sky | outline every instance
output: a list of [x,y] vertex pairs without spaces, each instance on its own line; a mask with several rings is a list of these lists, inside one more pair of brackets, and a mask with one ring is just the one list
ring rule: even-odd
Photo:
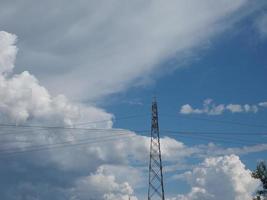
[[102,200],[140,200],[147,199],[149,144],[152,99],[156,96],[158,104],[165,191],[166,200],[250,200],[261,186],[259,181],[252,178],[251,173],[259,161],[266,160],[267,140],[267,91],[265,87],[267,82],[267,3],[262,0],[251,1],[245,0],[207,0],[199,1],[187,0],[153,1],[97,0],[68,2],[61,0],[47,0],[43,2],[14,0],[12,1],[0,0],[0,178],[0,198],[6,200],[41,200],[45,199],[58,200],[64,199],[75,200],[95,199]]

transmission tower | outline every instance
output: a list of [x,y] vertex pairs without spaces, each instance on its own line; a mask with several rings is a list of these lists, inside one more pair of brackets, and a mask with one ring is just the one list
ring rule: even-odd
[[160,140],[159,133],[158,116],[157,103],[155,98],[152,103],[152,118],[151,131],[150,152],[149,173],[149,181],[148,196],[148,200],[165,200],[164,193],[163,175],[162,170],[162,161],[161,157]]

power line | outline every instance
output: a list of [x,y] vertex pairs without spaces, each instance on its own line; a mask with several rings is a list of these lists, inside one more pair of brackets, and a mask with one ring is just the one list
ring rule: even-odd
[[[79,134],[100,134],[117,133],[132,132],[137,133],[145,133],[149,131],[145,130],[111,130],[113,129],[109,130],[110,129],[106,130],[88,130],[85,132]],[[0,136],[19,135],[32,134],[50,134],[53,132],[42,132],[44,133],[38,132],[30,132],[26,131],[22,132],[20,131],[18,132],[1,133],[0,132]],[[58,132],[61,134],[75,134],[72,132],[73,133],[62,132]],[[57,134],[55,131],[54,134]]]
[[120,134],[122,135],[118,135],[111,137],[103,138],[89,138],[84,140],[77,140],[76,142],[78,141],[78,143],[72,143],[74,141],[69,141],[58,143],[44,145],[34,146],[36,148],[28,147],[28,149],[22,150],[17,151],[12,149],[9,149],[5,151],[0,152],[0,157],[5,156],[3,157],[14,155],[25,153],[35,152],[40,151],[55,149],[60,148],[71,147],[83,145],[92,144],[102,142],[115,141],[113,140],[119,139],[116,137],[120,136],[120,137],[124,135],[124,137],[119,140],[134,137],[136,137],[136,135],[132,135]]
[[[138,133],[147,132],[147,130],[130,130],[114,128],[85,128],[67,127],[63,127],[41,126],[37,126],[23,125],[5,124],[0,124],[0,127],[5,127],[9,128],[18,129],[22,128],[25,130],[20,130],[17,132],[8,132],[0,133],[0,136],[6,135],[23,134],[36,134],[36,132],[29,132],[29,130],[36,130],[40,131],[53,130],[61,130],[74,131],[72,130],[84,131],[92,133],[99,132],[136,132]],[[66,132],[61,132],[64,133]],[[25,129],[26,127],[26,131]]]
[[[0,127],[7,127],[24,128],[33,128],[50,129],[56,129],[73,130],[111,130],[113,129],[101,128],[83,128],[73,127],[57,126],[49,126],[33,125],[24,125],[8,124],[0,124]],[[121,130],[123,129],[119,129],[117,130]]]
[[[241,135],[250,136],[267,136],[267,132],[236,132],[208,131],[188,131],[180,130],[182,131],[164,130],[160,130],[163,132],[172,134],[176,134],[197,135],[209,135],[216,136],[220,135],[227,136],[237,136]],[[107,134],[111,132],[114,133],[122,133],[129,132],[142,133],[146,133],[150,131],[148,130],[134,130],[114,129],[91,129],[87,128],[85,133],[83,131],[83,134],[89,134],[95,133],[100,134]],[[29,130],[22,130],[15,132],[1,133],[0,136],[10,135],[17,134],[36,134],[36,132],[29,132]],[[53,127],[49,127],[49,132],[43,132],[46,133],[51,134],[51,131],[54,131]],[[83,130],[85,129],[73,128],[71,129],[67,129],[68,131],[77,130]],[[37,130],[42,131],[46,130],[47,127],[43,127],[42,129],[38,127]],[[35,128],[32,130],[36,131],[35,126],[30,128]],[[64,131],[59,133],[70,133]],[[15,128],[19,128],[19,126],[15,126]]]
[[[189,132],[171,131],[162,131],[165,133],[173,135],[182,135],[194,137],[204,136],[209,138],[211,140],[217,140],[219,139],[230,140],[231,143],[233,143],[233,140],[237,139],[238,141],[242,142],[252,142],[254,141],[259,143],[257,140],[263,141],[263,137],[266,137],[267,135],[266,133],[253,133],[253,134],[246,132],[235,132],[237,133],[231,132],[230,133],[224,132]],[[244,136],[249,137],[249,138],[245,139],[245,137],[240,138],[240,136]],[[253,138],[250,137],[255,137]]]
[[113,121],[114,123],[114,121],[116,122],[117,121],[129,119],[141,117],[148,116],[148,114],[142,114],[138,115],[133,115],[121,117],[112,118],[111,120],[109,119],[106,120],[92,121],[77,123],[73,124],[73,126],[82,125],[90,124],[95,123],[99,123]]
[[[129,135],[126,133],[122,133],[120,134],[112,135],[108,136],[92,137],[80,140],[76,140],[76,142],[79,141],[77,142],[84,141],[94,139],[99,139],[112,137],[117,136]],[[28,147],[32,148],[39,147],[48,146],[52,146],[62,144],[66,144],[74,142],[72,141],[66,141],[64,142],[56,143],[48,144],[32,145]],[[10,151],[10,149],[4,149],[6,150],[1,152],[1,153],[5,153],[6,151]]]
[[[53,149],[69,147],[83,145],[97,143],[112,141],[113,141],[117,139],[122,139],[141,136],[142,135],[131,135],[128,133],[123,133],[119,134],[113,135],[98,137],[92,137],[84,139],[73,141],[68,141],[56,143],[31,146],[27,147],[27,149],[23,150],[15,151],[18,149],[7,149],[4,151],[0,152],[0,157],[3,156],[13,155],[24,153],[40,151]],[[169,133],[169,134],[164,136],[172,135],[176,135],[180,137],[183,137],[187,139],[200,140],[208,141],[209,142],[216,141],[220,143],[229,144],[252,145],[259,144],[261,143],[254,143],[253,144],[251,140],[241,140],[235,141],[230,138],[218,138],[212,137],[208,135],[195,135],[186,133],[170,132]]]
[[126,116],[110,119],[100,120],[94,121],[90,121],[73,124],[72,125],[71,127],[61,126],[43,126],[39,125],[23,124],[0,124],[0,127],[12,127],[29,128],[33,128],[50,129],[61,129],[82,130],[86,130],[91,129],[89,130],[96,129],[98,130],[102,128],[92,128],[74,127],[78,125],[83,125],[95,123],[98,123],[112,121],[116,121],[129,119],[141,117],[148,116],[147,114],[139,114],[137,115],[132,115]]
[[[215,138],[214,136],[204,135],[191,135],[180,133],[170,133],[167,135],[164,136],[172,135],[176,135],[180,137],[183,137],[187,139],[199,140],[203,140],[209,142],[215,141],[220,143],[227,144],[231,144],[248,145],[253,145],[260,144],[260,142],[250,140],[246,140],[238,138],[229,138],[225,137]],[[234,140],[234,139],[238,139],[239,140]]]
[[[197,139],[222,142],[238,144],[244,144],[239,138],[239,142],[231,140],[229,142],[229,138],[225,138],[226,135],[231,137],[240,135],[253,136],[266,136],[267,134],[266,132],[261,133],[259,132],[235,132],[201,131],[179,131],[165,130],[161,130],[171,135],[179,135],[182,137],[188,137],[192,139]],[[24,128],[18,132],[4,133],[0,134],[0,135],[19,134],[24,133],[22,134],[31,133],[35,134],[37,132],[29,132],[29,129],[33,129],[34,131],[38,130],[40,131],[49,130],[48,134],[52,132],[49,131],[62,130],[66,130],[70,131],[77,130],[82,130],[87,132],[85,133],[108,133],[106,132],[120,133],[131,132],[123,129],[114,129],[88,128],[66,127],[54,126],[26,125],[4,124],[0,124],[0,127],[7,128],[15,129],[19,129]],[[29,148],[42,148],[49,148],[49,146],[62,145],[66,145],[70,143],[69,141],[67,142],[61,143],[47,144],[49,145],[30,146]],[[115,137],[113,136],[105,136],[101,138],[100,137],[96,138],[89,138],[89,140],[96,139],[107,139],[107,137]],[[138,130],[132,130],[133,132],[137,132],[141,133],[148,132],[147,130],[142,131]],[[14,153],[12,152],[7,152],[3,151],[5,152],[0,152],[0,155],[6,153]],[[25,143],[30,141],[15,141],[13,142],[25,142]],[[13,149],[9,149],[5,151],[13,151]],[[243,140],[245,142],[251,142],[251,140],[247,141]],[[224,137],[219,139],[217,136]],[[115,136],[123,135],[124,134],[119,134]],[[86,138],[83,142],[88,140]],[[212,135],[214,137],[209,137]],[[214,138],[216,136],[217,138]],[[65,133],[67,132],[62,132]],[[13,141],[8,141],[11,142]],[[73,145],[75,144],[70,144]]]
[[216,135],[233,136],[237,136],[241,135],[250,136],[267,136],[267,131],[263,132],[240,132],[218,131],[198,131],[194,130],[192,131],[188,131],[180,130],[182,131],[165,130],[161,130],[162,132],[171,133],[181,133],[188,134],[205,135]]
[[163,116],[171,117],[175,117],[188,120],[192,120],[205,121],[218,123],[227,124],[237,125],[241,126],[254,127],[259,127],[263,128],[264,126],[266,129],[267,125],[257,124],[253,124],[241,122],[228,120],[222,120],[212,119],[196,117],[189,116],[187,117],[176,114],[177,115],[173,114],[160,114]]
[[[194,137],[203,136],[207,136],[212,140],[216,139],[215,137],[219,138],[222,137],[224,138],[229,137],[227,138],[231,137],[243,135],[250,136],[267,136],[266,133],[260,133],[252,132],[254,133],[248,132],[229,132],[203,131],[175,131],[167,130],[163,130],[161,131],[170,135],[184,135]],[[91,133],[89,134],[96,133],[107,134],[106,130],[101,129],[96,131],[97,130],[93,129],[91,130],[87,130],[86,133],[84,133],[82,134],[86,134]],[[113,133],[125,133],[130,132],[131,131],[118,129],[115,130],[111,129]],[[30,142],[26,140],[22,141],[13,140],[14,143],[21,142]],[[150,132],[147,130],[143,130],[145,131],[136,131],[134,132],[145,133]],[[12,134],[14,133],[6,133],[7,134],[0,134],[1,135]],[[49,132],[44,132],[50,134],[52,130],[49,130]],[[30,133],[36,134],[35,133],[35,132],[28,132]],[[13,141],[9,141],[10,144]],[[105,136],[103,137],[107,137],[109,136]],[[16,135],[18,132],[15,133]],[[28,133],[27,132],[23,132],[26,133]],[[251,141],[251,140],[252,139],[248,140]],[[67,132],[62,132],[65,133]]]

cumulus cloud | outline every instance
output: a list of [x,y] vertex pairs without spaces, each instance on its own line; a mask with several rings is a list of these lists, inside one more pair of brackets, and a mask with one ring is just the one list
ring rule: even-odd
[[230,104],[226,106],[226,110],[227,109],[234,113],[239,112],[243,112],[243,109],[241,105],[237,104]]
[[0,31],[0,74],[6,74],[10,72],[11,72],[14,67],[15,57],[16,59],[17,48],[15,45],[16,39],[17,39],[16,35],[12,34],[2,31]]
[[217,115],[222,114],[225,109],[225,106],[223,104],[217,105],[216,105],[212,103],[214,101],[211,99],[205,99],[203,103],[203,108],[201,109],[195,109],[193,108],[188,104],[183,105],[180,110],[180,113],[185,114],[203,114],[203,113],[211,115]]
[[181,114],[199,114],[216,115],[220,115],[227,111],[231,112],[232,113],[256,113],[259,111],[259,107],[263,107],[261,108],[267,107],[266,104],[267,106],[266,102],[262,102],[258,104],[253,105],[245,104],[244,105],[238,104],[226,104],[228,105],[222,104],[215,104],[213,100],[211,99],[205,99],[203,103],[203,107],[201,108],[193,108],[191,105],[187,104],[181,106],[180,111]]
[[[3,122],[22,124],[27,122],[45,125],[50,124],[63,126],[74,127],[76,123],[82,123],[90,121],[98,121],[102,119],[103,123],[97,123],[85,124],[87,128],[103,128],[108,129],[112,128],[112,121],[113,115],[99,108],[92,106],[87,106],[71,102],[63,95],[52,96],[45,87],[41,86],[36,78],[27,71],[17,74],[12,74],[17,51],[15,44],[16,40],[16,36],[2,31],[0,34],[0,93],[0,121]],[[15,177],[20,176],[18,183],[11,181],[5,185],[12,184],[12,189],[7,190],[1,187],[1,194],[3,198],[12,199],[18,199],[22,198],[33,199],[52,199],[47,192],[37,192],[42,188],[53,191],[55,196],[52,198],[57,198],[57,194],[65,194],[68,189],[60,183],[57,182],[52,184],[53,180],[59,180],[60,174],[64,171],[81,171],[86,174],[85,169],[90,171],[86,173],[91,173],[100,165],[104,163],[117,163],[124,162],[122,155],[113,153],[121,149],[117,146],[110,145],[115,151],[107,148],[102,148],[96,145],[91,145],[87,146],[82,146],[73,150],[55,151],[52,148],[45,151],[22,156],[14,161],[8,160],[5,165],[1,165],[1,173],[12,173]],[[51,134],[51,130],[34,128],[25,130],[15,127],[11,129],[2,127],[0,131],[1,133],[1,156],[6,153],[35,149],[44,146],[54,145],[62,143],[69,144],[73,144],[92,139],[100,136],[111,135],[108,131],[100,133],[96,131],[90,135],[85,131],[74,132],[66,130],[58,130]],[[37,175],[34,170],[36,167],[40,169],[44,167],[48,173],[56,173],[58,176],[48,176],[45,180],[27,181],[26,176],[33,177]],[[82,174],[75,177],[70,175],[68,182],[75,182]],[[25,166],[29,166],[29,170],[22,170]],[[107,193],[108,197],[117,193]],[[123,141],[121,138],[117,140],[118,144]],[[12,162],[16,164],[12,168]],[[29,192],[25,197],[25,191]],[[93,162],[89,161],[93,158]],[[128,132],[125,129],[124,133]]]
[[225,106],[223,104],[217,105],[214,104],[212,99],[205,99],[203,103],[203,108],[201,109],[194,109],[191,105],[187,104],[183,105],[180,110],[180,113],[185,114],[205,114],[214,115],[218,115],[223,113],[225,109]]
[[179,195],[176,197],[168,199],[171,200],[196,200],[201,199],[206,200],[210,200],[214,199],[212,195],[208,194],[206,190],[202,188],[197,187],[193,187],[190,192],[186,195]]
[[1,31],[0,34],[0,117],[2,121],[9,121],[17,123],[23,123],[30,119],[40,120],[45,119],[46,121],[51,120],[51,122],[66,125],[71,125],[74,123],[88,121],[93,120],[91,121],[103,120],[103,119],[107,120],[106,127],[112,127],[112,115],[101,109],[91,106],[85,106],[71,103],[64,95],[51,96],[47,89],[40,85],[37,79],[27,71],[25,71],[20,74],[11,75],[6,78],[5,73],[11,73],[14,66],[17,50],[15,45],[16,39],[16,35]]
[[[44,1],[40,4],[32,0],[28,0],[23,4],[18,1],[16,3],[6,2],[0,7],[0,22],[2,26],[17,33],[21,39],[20,46],[24,51],[17,63],[37,76],[52,93],[63,93],[72,99],[94,99],[123,90],[134,85],[139,85],[151,79],[151,73],[165,61],[173,57],[180,63],[198,48],[208,45],[213,37],[232,26],[236,22],[259,7],[258,3],[245,0],[228,1],[222,0],[215,1],[205,0],[201,2],[183,0],[179,1],[173,0],[167,2],[159,1],[136,1],[126,2],[122,0],[114,0],[106,2],[93,0],[89,1],[80,0],[67,4],[62,0],[50,0]],[[162,71],[167,70],[165,64]],[[30,31],[35,26],[35,32]],[[63,8],[58,10],[58,5]]]
[[251,105],[247,104],[243,105],[235,104],[228,104],[226,107],[226,109],[233,113],[251,112],[256,113],[258,112],[258,106],[256,105]]
[[208,158],[201,164],[195,168],[191,171],[184,173],[183,178],[189,183],[193,190],[188,194],[183,195],[179,195],[177,198],[173,198],[173,200],[194,200],[198,199],[209,200],[251,200],[255,191],[261,182],[251,177],[251,171],[245,168],[244,164],[240,160],[238,156],[232,155],[228,155],[230,156],[214,157]]
[[75,185],[71,190],[71,198],[69,199],[78,200],[85,200],[89,197],[93,199],[106,200],[113,200],[117,199],[124,200],[128,200],[130,196],[131,198],[132,199],[137,200],[137,199],[133,194],[133,190],[130,185],[126,182],[117,182],[115,176],[111,175],[104,174],[103,169],[104,168],[99,168],[96,172],[95,174],[92,174],[86,177],[84,177],[76,181]]
[[199,109],[194,109],[190,106],[192,105],[186,104],[182,106],[180,110],[180,113],[185,114],[191,114],[192,113],[199,114],[203,113],[203,111]]

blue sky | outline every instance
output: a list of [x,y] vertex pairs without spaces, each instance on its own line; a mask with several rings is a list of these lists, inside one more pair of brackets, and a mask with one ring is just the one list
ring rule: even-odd
[[[226,104],[230,103],[243,104],[254,104],[258,102],[265,101],[267,98],[266,87],[267,61],[266,57],[267,47],[267,38],[261,38],[258,31],[255,27],[255,19],[257,15],[246,17],[232,29],[221,34],[211,41],[210,45],[196,53],[189,63],[182,64],[182,69],[172,71],[163,75],[150,85],[143,88],[134,88],[113,97],[112,103],[104,103],[104,107],[109,111],[119,116],[126,116],[129,114],[145,114],[139,119],[133,119],[118,121],[114,126],[135,130],[145,130],[150,128],[150,116],[146,114],[149,112],[152,97],[156,96],[158,101],[160,117],[161,136],[166,136],[165,130],[185,131],[230,132],[238,132],[265,133],[266,131],[267,111],[263,110],[257,113],[227,113],[217,116],[198,116],[196,117],[207,119],[235,122],[240,122],[244,124],[263,125],[266,127],[251,127],[244,125],[234,125],[211,121],[202,121],[191,119],[179,113],[181,106],[188,103],[197,107],[201,107],[204,99],[211,98],[218,103]],[[263,151],[242,156],[240,157],[249,169],[254,170],[257,162],[266,159],[266,152]],[[216,142],[223,146],[241,146],[234,141],[242,140],[262,143],[266,143],[266,137],[248,136],[232,136],[233,143],[223,142]],[[184,136],[179,138],[179,136],[172,136],[178,140],[183,141],[188,145],[193,145],[203,143],[203,140],[198,140],[197,138],[189,139]],[[176,183],[170,182],[166,188],[167,192],[177,191]],[[163,64],[172,66],[179,65],[174,58]],[[184,192],[184,183],[179,183],[179,191]],[[212,140],[204,142],[211,142]]]
[[[61,0],[47,1],[40,4],[33,1],[0,1],[0,120],[2,128],[1,132],[0,163],[0,198],[9,200],[32,199],[63,199],[80,200],[89,199],[110,200],[147,199],[147,179],[151,101],[156,96],[159,108],[160,132],[162,139],[162,147],[166,196],[168,200],[246,200],[250,200],[259,186],[259,182],[251,178],[250,173],[255,167],[258,160],[266,160],[267,137],[258,135],[267,133],[267,56],[267,6],[265,1],[227,0],[198,2],[185,0],[165,2],[129,1],[79,1],[68,4]],[[44,129],[48,126],[62,127],[57,129]],[[59,148],[50,148],[59,144],[66,144]],[[10,124],[15,126],[6,127],[2,124]],[[22,127],[26,125],[39,127]],[[10,156],[14,152],[19,155]]]
[[[231,103],[236,104],[256,104],[265,100],[267,97],[264,86],[266,83],[266,78],[267,62],[264,55],[267,49],[266,40],[259,37],[259,33],[255,30],[253,18],[249,17],[239,23],[232,29],[218,36],[209,47],[204,49],[202,52],[198,52],[195,58],[189,64],[185,64],[182,69],[173,71],[157,79],[157,81],[144,88],[134,88],[115,96],[111,99],[111,103],[105,101],[103,106],[116,115],[121,116],[127,116],[130,112],[132,115],[139,114],[145,114],[149,112],[152,97],[156,94],[160,108],[161,113],[174,115],[179,114],[181,106],[188,103],[196,107],[201,107],[204,99],[212,98],[218,104],[227,104]],[[217,116],[204,116],[204,117],[213,119],[234,121],[252,124],[265,124],[266,118],[266,111],[262,110],[261,112],[244,114],[244,113],[235,114],[227,113]],[[115,124],[119,127],[124,126],[128,128],[139,129],[149,127],[147,123],[143,123],[143,119],[136,119],[141,123],[136,125],[136,120],[131,120]],[[173,122],[162,116],[162,126],[166,128],[179,128],[179,126],[175,126]],[[224,131],[224,125],[211,123],[207,123],[203,125],[215,126],[215,129],[207,129],[208,130],[220,130]],[[227,125],[238,130],[244,131],[249,127],[235,126]],[[185,126],[185,129],[192,130],[186,122],[182,120],[181,129]],[[171,60],[174,64],[171,65],[176,65],[175,60]],[[198,127],[204,129],[209,127]],[[262,129],[253,129],[257,131]],[[191,120],[189,123],[195,122]]]

